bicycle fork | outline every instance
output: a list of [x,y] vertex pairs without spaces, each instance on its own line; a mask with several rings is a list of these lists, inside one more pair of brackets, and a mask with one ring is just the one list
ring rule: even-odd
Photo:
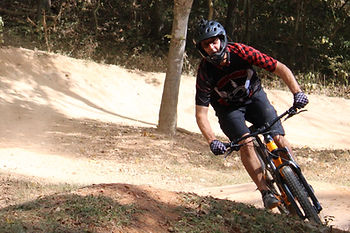
[[[322,208],[313,191],[311,187],[307,182],[301,171],[300,167],[295,162],[287,148],[278,148],[273,139],[270,135],[265,135],[264,140],[273,162],[273,170],[275,170],[275,174],[277,175],[276,180],[277,178],[282,187],[280,188],[281,192],[281,198],[284,203],[288,206],[293,206],[293,208],[301,218],[305,219],[306,217],[300,210],[296,203],[295,198],[284,181],[282,173],[279,171],[285,166],[289,166],[294,172],[297,176],[301,182],[312,202],[318,214],[322,209]],[[287,156],[287,159],[283,159],[286,161],[282,161],[280,154],[283,154]]]
[[[274,174],[279,174],[281,173],[277,172],[277,167],[278,167],[282,164],[283,164],[281,157],[277,155],[278,149],[278,148],[273,139],[270,135],[264,135],[264,140],[267,148],[269,152],[270,152],[268,156],[271,156],[273,164],[270,164],[271,167],[274,172]],[[288,199],[286,192],[284,192],[284,187],[280,187],[282,186],[279,184],[283,184],[281,177],[281,176],[278,175],[275,179],[278,179],[277,185],[280,186],[279,188],[281,192],[280,198],[279,196],[280,201],[284,202],[286,206],[290,206],[292,204],[291,203]]]

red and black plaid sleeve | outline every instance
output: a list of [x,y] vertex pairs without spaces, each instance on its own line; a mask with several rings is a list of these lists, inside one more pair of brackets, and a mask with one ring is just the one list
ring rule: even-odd
[[247,61],[251,64],[262,68],[268,71],[273,72],[276,68],[277,62],[278,61],[273,58],[265,54],[254,48],[244,44],[239,43],[235,43],[230,46],[229,47],[230,50],[235,53],[243,59]]

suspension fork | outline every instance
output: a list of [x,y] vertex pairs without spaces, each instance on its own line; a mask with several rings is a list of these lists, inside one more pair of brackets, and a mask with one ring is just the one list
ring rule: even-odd
[[280,154],[282,153],[286,153],[290,159],[292,159],[290,155],[290,154],[286,148],[278,148],[278,147],[271,136],[267,134],[268,135],[264,135],[264,141],[269,152],[268,154],[271,168],[272,168],[276,181],[281,193],[280,198],[285,204],[287,206],[294,205],[289,201],[290,191],[289,193],[287,189],[287,194],[286,192],[285,185],[283,181],[283,178],[280,172],[280,169],[283,164],[282,158],[281,158]]

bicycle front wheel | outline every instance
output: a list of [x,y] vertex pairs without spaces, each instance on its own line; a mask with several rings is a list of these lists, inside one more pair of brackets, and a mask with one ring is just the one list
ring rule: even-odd
[[296,201],[300,206],[304,213],[304,214],[308,220],[317,224],[322,224],[322,223],[318,214],[316,210],[312,204],[304,187],[297,176],[290,167],[286,166],[284,166],[281,171],[284,178],[291,192],[296,200]]

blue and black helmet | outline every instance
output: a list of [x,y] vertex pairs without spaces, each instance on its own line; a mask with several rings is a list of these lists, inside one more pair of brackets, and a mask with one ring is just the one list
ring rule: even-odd
[[[196,46],[202,56],[207,60],[212,63],[217,65],[221,63],[223,61],[226,49],[227,43],[227,39],[226,32],[223,26],[219,23],[215,21],[210,20],[210,21],[202,19],[199,23],[196,41]],[[212,37],[217,37],[221,40],[220,47],[220,51],[209,56],[204,50],[201,46],[201,41],[211,38]]]

